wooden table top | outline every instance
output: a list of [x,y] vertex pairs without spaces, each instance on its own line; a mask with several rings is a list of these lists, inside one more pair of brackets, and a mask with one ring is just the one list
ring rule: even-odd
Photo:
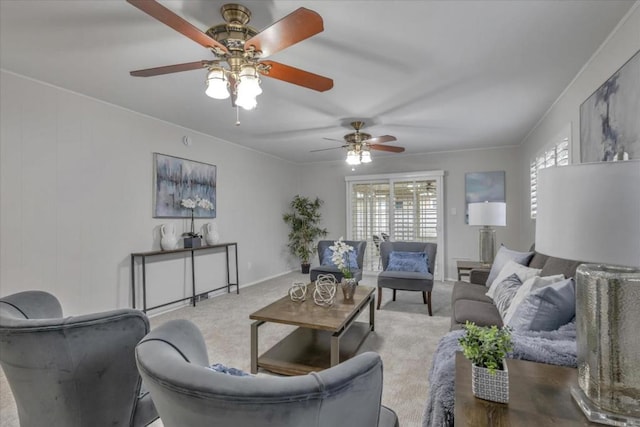
[[601,425],[589,422],[571,396],[570,388],[577,385],[577,369],[513,359],[507,359],[509,374],[509,404],[503,404],[475,398],[472,393],[471,380],[471,364],[461,352],[456,352],[455,402],[455,426],[516,426],[520,427],[561,426],[592,426]]
[[294,325],[307,328],[331,331],[335,332],[341,330],[355,314],[359,312],[373,296],[374,288],[365,286],[357,286],[354,295],[353,302],[344,302],[342,291],[339,287],[336,293],[336,302],[330,307],[323,307],[314,303],[313,296],[314,284],[309,284],[305,302],[295,302],[287,295],[250,315],[250,319],[254,320]]
[[490,269],[491,265],[489,264],[485,264],[479,261],[459,260],[455,262],[458,269],[476,269],[483,268]]

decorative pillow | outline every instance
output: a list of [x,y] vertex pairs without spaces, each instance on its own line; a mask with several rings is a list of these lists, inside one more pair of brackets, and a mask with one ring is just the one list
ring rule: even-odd
[[[322,261],[322,266],[332,267],[337,268],[337,266],[333,263],[332,258],[334,251],[327,247],[323,250]],[[357,254],[355,250],[348,252],[348,261],[350,270],[358,269],[357,258]]]
[[494,296],[494,303],[500,314],[503,319],[510,305],[513,298],[518,290],[521,286],[522,282],[516,273],[514,273],[498,284]]
[[426,252],[412,252],[392,251],[389,255],[389,260],[386,271],[398,271],[413,272],[428,273],[428,257]]
[[508,324],[517,308],[525,299],[529,294],[541,288],[566,279],[564,275],[560,274],[558,275],[541,277],[537,276],[532,277],[523,282],[522,286],[519,287],[506,313],[503,317],[503,323]]
[[487,279],[486,286],[491,286],[500,272],[508,261],[512,260],[521,265],[527,265],[534,254],[534,252],[519,252],[511,250],[502,245],[501,245],[494,259],[489,275]]
[[575,316],[575,304],[576,300],[575,283],[572,277],[541,288],[535,291],[526,298],[517,308],[508,326],[515,331],[550,331],[555,330],[572,320]]
[[538,276],[541,270],[539,269],[535,269],[524,266],[510,259],[499,273],[487,292],[486,295],[493,299],[494,299],[496,287],[501,282],[505,279],[513,274],[517,274],[522,283],[531,277]]
[[246,377],[252,377],[252,375],[243,371],[232,367],[228,367],[222,364],[218,363],[212,365],[208,367],[208,369],[221,373],[235,376]]

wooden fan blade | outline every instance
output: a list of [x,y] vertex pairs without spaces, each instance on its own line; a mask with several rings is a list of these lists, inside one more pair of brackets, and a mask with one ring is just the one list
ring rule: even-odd
[[261,64],[270,65],[271,67],[268,72],[260,72],[265,76],[301,86],[318,91],[323,92],[332,88],[333,86],[333,80],[325,77],[302,70],[297,68],[272,61],[262,61]]
[[378,143],[384,143],[398,140],[396,138],[396,137],[389,135],[382,135],[384,136],[374,137],[369,139],[364,142],[375,144]]
[[154,18],[203,46],[207,48],[217,48],[228,54],[228,49],[223,45],[200,30],[170,10],[154,0],[126,0],[131,4]]
[[258,51],[262,52],[261,57],[266,57],[308,38],[323,31],[323,20],[319,14],[311,10],[302,7],[276,22],[245,42],[245,50],[252,46]]
[[193,62],[152,68],[133,71],[129,72],[131,76],[143,77],[147,77],[160,75],[179,72],[194,70],[208,67],[211,63],[211,61],[202,60]]
[[336,141],[342,143],[345,141],[341,140],[340,140],[332,138],[323,137],[322,139],[323,139],[331,141]]
[[402,147],[388,146],[384,145],[374,144],[369,144],[369,147],[374,150],[384,151],[397,153],[404,152],[406,148]]
[[312,150],[309,152],[316,152],[332,150],[337,149],[341,149],[347,147],[345,144],[344,146],[338,147],[327,148],[323,149]]

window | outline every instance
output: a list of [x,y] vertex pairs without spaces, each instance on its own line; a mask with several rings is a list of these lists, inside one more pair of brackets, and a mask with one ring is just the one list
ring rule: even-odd
[[437,272],[444,272],[444,266],[439,261],[444,251],[444,240],[442,234],[442,171],[398,174],[347,177],[348,211],[347,235],[353,240],[367,240],[367,246],[364,262],[364,270],[381,271],[378,243],[385,240],[434,242],[438,244],[436,267]]
[[532,160],[530,164],[530,196],[531,218],[535,220],[537,212],[537,181],[538,171],[545,168],[555,166],[563,166],[569,164],[569,137],[564,137],[561,141],[541,153]]

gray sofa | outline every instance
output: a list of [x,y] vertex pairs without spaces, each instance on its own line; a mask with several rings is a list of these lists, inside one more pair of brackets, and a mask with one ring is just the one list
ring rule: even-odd
[[[485,285],[490,269],[479,269],[470,271],[470,282],[459,281],[454,284],[452,295],[452,305],[451,330],[460,329],[468,320],[480,326],[503,326],[502,318],[492,300],[484,294],[489,290]],[[542,269],[540,276],[547,276],[563,274],[567,277],[574,277],[576,269],[582,262],[552,257],[534,251],[534,255],[527,266],[531,268]]]

